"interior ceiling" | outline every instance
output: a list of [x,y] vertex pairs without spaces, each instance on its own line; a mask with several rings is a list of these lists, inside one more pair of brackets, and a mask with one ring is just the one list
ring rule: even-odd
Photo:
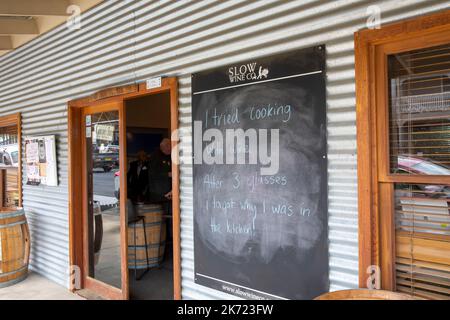
[[104,0],[0,0],[0,56],[15,49],[44,33],[67,21],[72,14],[67,12],[70,5],[75,5],[79,6],[82,12],[86,11]]

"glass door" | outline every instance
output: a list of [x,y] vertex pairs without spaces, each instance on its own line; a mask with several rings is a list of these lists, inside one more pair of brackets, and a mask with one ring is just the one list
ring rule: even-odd
[[126,193],[120,190],[126,178],[126,169],[124,163],[125,146],[122,134],[123,122],[121,118],[123,111],[122,102],[111,103],[88,107],[83,110],[82,125],[84,138],[83,143],[83,159],[84,245],[84,262],[85,288],[90,290],[102,297],[110,299],[128,299],[128,286],[126,232],[126,220],[125,203],[126,199],[122,199]]

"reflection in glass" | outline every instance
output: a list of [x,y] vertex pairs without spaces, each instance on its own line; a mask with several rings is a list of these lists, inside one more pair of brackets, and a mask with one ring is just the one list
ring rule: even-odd
[[18,129],[16,125],[12,126],[0,127],[0,172],[1,170],[0,178],[4,180],[0,182],[0,189],[4,186],[7,190],[0,190],[6,197],[2,197],[3,203],[0,204],[0,207],[19,207],[19,192],[18,188],[19,184],[18,177],[19,156],[18,133]]
[[450,186],[442,185],[407,184],[396,184],[395,194],[396,196],[396,226],[398,231],[402,231],[418,233],[446,235],[450,237],[450,213],[449,209],[450,199]]
[[402,184],[395,184],[395,219],[396,230],[395,234],[396,264],[396,290],[428,299],[450,299],[450,253],[449,249],[450,237],[450,186],[446,185]]
[[119,116],[117,111],[92,114],[86,117],[86,128],[88,176],[88,195],[89,199],[88,222],[89,246],[89,276],[116,287],[121,288],[121,265],[120,242],[120,211],[118,199],[115,192],[115,176],[119,169]]
[[391,173],[431,175],[450,175],[450,79],[448,71],[450,67],[450,45],[441,46],[412,51],[388,56],[388,62],[390,123],[390,161]]

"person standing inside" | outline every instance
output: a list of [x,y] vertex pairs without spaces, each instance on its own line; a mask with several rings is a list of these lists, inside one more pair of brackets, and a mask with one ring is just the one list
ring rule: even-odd
[[138,159],[130,163],[130,168],[127,174],[128,198],[134,203],[138,202],[142,202],[145,200],[148,189],[148,185],[149,181],[148,176],[149,175],[148,170],[149,166],[147,154],[144,150],[140,150],[137,155]]
[[[161,204],[166,216],[166,224],[168,239],[172,239],[173,236],[172,231],[172,219],[168,217],[172,216],[172,195],[171,150],[171,140],[165,137],[161,142],[159,148],[149,156],[149,187],[148,198],[151,203],[156,203]],[[164,255],[168,256],[168,250],[166,250]]]
[[159,148],[154,152],[149,157],[148,191],[148,198],[151,203],[161,203],[168,202],[172,197],[172,185],[171,162],[171,140],[165,137],[161,142]]

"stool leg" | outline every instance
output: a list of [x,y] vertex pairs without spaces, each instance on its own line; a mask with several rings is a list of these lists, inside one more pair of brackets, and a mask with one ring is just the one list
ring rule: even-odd
[[146,233],[145,224],[145,217],[143,220],[144,237],[145,243],[145,247],[146,259],[147,265],[146,269],[148,272],[149,267],[149,263],[148,250],[148,246]]
[[160,233],[159,242],[158,250],[157,263],[159,268],[161,265],[160,261],[161,247],[162,234],[163,230],[163,225],[164,217],[161,217]]
[[135,257],[134,261],[135,267],[134,273],[136,282],[138,280],[137,277],[137,241],[136,228],[136,224],[135,222],[133,227],[134,229],[134,245]]
[[144,231],[144,239],[145,243],[144,246],[146,254],[146,260],[147,264],[146,268],[142,274],[136,279],[137,281],[141,279],[149,270],[149,264],[148,251],[148,247],[146,234],[145,225],[145,217],[140,217],[141,220],[142,218],[142,223]]

